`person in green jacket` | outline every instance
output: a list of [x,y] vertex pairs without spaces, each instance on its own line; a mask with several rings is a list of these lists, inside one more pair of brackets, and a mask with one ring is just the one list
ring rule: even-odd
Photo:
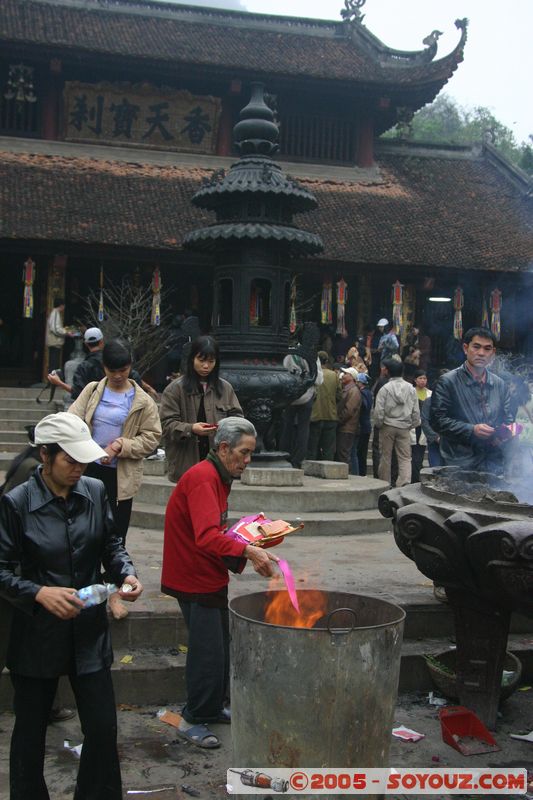
[[319,351],[318,356],[323,369],[323,383],[317,387],[311,417],[310,429],[307,458],[311,460],[322,460],[333,461],[335,457],[337,423],[338,425],[337,405],[343,395],[337,373],[331,367],[327,351]]

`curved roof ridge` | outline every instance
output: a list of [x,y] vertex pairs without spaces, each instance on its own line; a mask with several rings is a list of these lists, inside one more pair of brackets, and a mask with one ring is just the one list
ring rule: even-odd
[[50,52],[62,48],[82,54],[99,54],[128,59],[149,59],[166,64],[185,63],[204,68],[248,71],[256,76],[315,79],[370,85],[384,82],[402,87],[428,85],[431,92],[424,95],[423,102],[430,102],[453,73],[462,57],[462,50],[466,37],[466,20],[460,22],[463,28],[460,42],[450,55],[433,62],[437,44],[430,35],[428,48],[420,53],[397,51],[387,47],[360,23],[326,22],[197,8],[189,5],[169,5],[167,9],[157,0],[153,3],[146,0],[3,0],[0,4],[0,40],[14,44],[34,45]]
[[[357,32],[377,53],[382,66],[407,67],[431,62],[437,65],[441,65],[451,60],[455,60],[458,54],[462,55],[467,38],[468,18],[455,19],[455,27],[462,32],[458,42],[451,52],[437,60],[433,60],[437,52],[439,30],[427,37],[428,45],[422,50],[415,51],[395,49],[385,44],[376,36],[364,26],[357,26]],[[434,34],[438,34],[435,38],[432,38]]]
[[[360,21],[352,22],[293,16],[288,16],[196,5],[158,0],[25,0],[51,6],[63,6],[88,11],[98,11],[146,16],[153,16],[195,22],[204,21],[211,24],[232,25],[269,30],[304,35],[354,39],[360,39],[383,60],[383,66],[388,66],[391,62],[396,66],[406,66],[431,61],[436,52],[437,46],[430,45],[421,51],[414,51],[395,49],[385,44]],[[465,43],[468,19],[454,21],[457,27],[464,23],[463,35],[453,52],[438,61],[446,60]]]
[[300,34],[337,36],[342,35],[343,23],[339,21],[292,16],[278,15],[180,3],[163,2],[163,0],[26,0],[32,2],[54,6],[61,6],[89,11],[98,11],[146,16],[154,16],[171,19],[181,19],[185,21],[204,21],[211,24],[229,25],[234,24],[249,27],[268,28],[272,30],[281,30]]

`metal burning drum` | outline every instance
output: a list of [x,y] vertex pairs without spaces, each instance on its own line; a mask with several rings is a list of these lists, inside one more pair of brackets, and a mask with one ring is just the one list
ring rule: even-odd
[[[301,614],[290,617],[291,606],[286,592],[262,592],[237,597],[230,602],[232,731],[234,753],[233,763],[239,767],[387,767],[392,725],[398,685],[401,647],[405,614],[401,608],[377,598],[354,594],[300,590],[298,596]],[[267,622],[270,618],[283,620],[284,616],[272,616],[272,608],[286,605],[288,624]],[[294,627],[303,624],[311,627]]]

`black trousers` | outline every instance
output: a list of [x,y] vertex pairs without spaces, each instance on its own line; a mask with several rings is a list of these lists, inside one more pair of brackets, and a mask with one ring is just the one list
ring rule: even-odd
[[48,347],[48,371],[51,372],[54,370],[60,369],[62,365],[62,347]]
[[187,698],[186,704],[181,713],[184,719],[191,724],[216,722],[223,708],[224,702],[228,697],[229,681],[229,617],[227,608],[212,608],[203,606],[198,603],[179,600],[179,604],[188,629],[188,649],[186,661],[186,676]]
[[87,468],[85,474],[91,477],[101,480],[105,486],[116,526],[124,544],[125,542],[131,516],[133,498],[117,501],[117,470],[112,467],[108,467],[95,463],[90,463]]
[[[117,747],[117,722],[114,694],[110,670],[106,669],[81,676],[71,674],[69,678],[75,698],[84,738],[74,796],[74,800],[122,800],[121,778]],[[14,690],[14,703],[15,723],[11,740],[10,763],[10,800],[50,800],[43,774],[47,725],[58,683],[58,678],[47,679],[33,678],[11,673]]]
[[314,399],[312,399],[307,402],[302,404],[288,406],[284,411],[283,425],[280,443],[280,450],[289,452],[290,457],[290,461],[295,468],[301,468],[302,464],[306,457],[307,453],[309,434],[311,416]]
[[423,467],[423,462],[425,451],[425,445],[416,444],[411,446],[412,456],[412,468],[411,483],[418,483],[420,480],[420,471]]
[[310,422],[310,427],[308,443],[307,458],[311,460],[318,460],[333,461],[335,457],[337,421],[325,420],[319,420]]
[[359,472],[359,476],[367,476],[367,468],[368,448],[370,436],[370,432],[366,433],[360,433],[359,436],[357,450]]

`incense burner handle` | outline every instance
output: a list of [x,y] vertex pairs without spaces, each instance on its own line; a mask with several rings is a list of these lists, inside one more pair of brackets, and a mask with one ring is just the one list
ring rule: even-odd
[[[355,627],[356,621],[356,616],[355,611],[351,608],[342,607],[333,610],[327,615],[326,624],[328,631],[331,635],[346,635],[352,631]],[[340,612],[347,612],[352,618],[352,623],[351,627],[339,628],[332,628],[331,625],[333,616]]]

